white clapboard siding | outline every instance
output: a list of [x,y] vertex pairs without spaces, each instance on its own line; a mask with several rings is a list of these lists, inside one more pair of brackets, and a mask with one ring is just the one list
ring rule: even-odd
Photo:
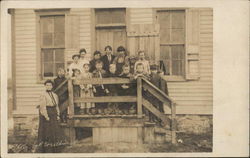
[[153,10],[150,8],[130,8],[129,11],[129,15],[130,15],[129,19],[129,23],[132,24],[152,24],[153,22]]
[[[79,25],[80,25],[79,28],[80,29],[79,32],[80,40],[79,44],[79,48],[85,48],[87,52],[89,55],[93,53],[94,52],[90,52],[91,50],[91,27],[95,27],[93,26],[91,26],[91,9],[89,8],[82,8],[80,9],[76,8],[72,8],[70,12],[70,14],[74,15],[78,15],[80,20]],[[72,60],[71,57],[74,53],[73,51],[70,55],[69,53],[67,59],[70,61]],[[77,53],[79,52],[74,52]]]

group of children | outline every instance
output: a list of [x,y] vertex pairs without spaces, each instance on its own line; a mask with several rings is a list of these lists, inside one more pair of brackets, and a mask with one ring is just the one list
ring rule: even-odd
[[[117,56],[112,55],[112,46],[105,46],[105,55],[101,56],[101,54],[98,50],[94,52],[94,57],[91,61],[85,60],[86,49],[81,49],[78,54],[72,55],[73,63],[69,66],[68,73],[68,77],[72,77],[78,80],[90,80],[93,78],[105,78],[114,77],[129,78],[132,82],[129,84],[108,84],[104,85],[100,84],[96,85],[89,84],[79,85],[73,85],[74,93],[74,97],[88,98],[96,96],[129,96],[136,95],[136,85],[133,81],[140,76],[145,78],[149,80],[155,80],[161,73],[158,69],[156,65],[150,66],[149,61],[145,59],[145,51],[138,51],[138,60],[134,57],[129,57],[126,53],[125,48],[121,46],[117,48]],[[136,113],[136,108],[135,103],[75,103],[76,113],[81,114],[132,114]],[[62,69],[60,69],[59,73],[57,78],[60,78]]]

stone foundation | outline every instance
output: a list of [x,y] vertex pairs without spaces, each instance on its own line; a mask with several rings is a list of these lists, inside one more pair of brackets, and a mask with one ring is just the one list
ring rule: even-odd
[[[39,119],[38,115],[22,115],[18,114],[20,115],[15,115],[13,116],[14,126],[13,130],[9,130],[8,140],[10,144],[15,143],[23,143],[29,141],[30,143],[30,141],[34,142],[36,140],[37,136],[38,127]],[[202,134],[210,132],[212,132],[213,123],[212,120],[212,115],[177,115],[177,132],[183,132],[189,134]]]

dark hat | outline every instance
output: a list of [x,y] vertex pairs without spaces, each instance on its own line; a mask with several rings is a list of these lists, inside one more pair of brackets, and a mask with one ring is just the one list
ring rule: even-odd
[[100,54],[101,56],[101,52],[100,51],[96,51],[95,50],[94,55]]
[[80,58],[80,55],[78,54],[74,54],[73,56],[72,54],[72,59],[74,59],[76,57]]
[[123,46],[119,46],[117,49],[117,52],[125,51],[125,48]]
[[109,46],[106,46],[104,50],[106,51],[106,49],[108,49],[112,51],[112,47],[108,45]]
[[79,54],[81,54],[83,52],[86,54],[87,53],[85,48],[83,48],[79,50]]
[[53,87],[54,83],[53,81],[48,79],[48,81],[47,79],[44,83],[45,86],[47,83],[51,83]]

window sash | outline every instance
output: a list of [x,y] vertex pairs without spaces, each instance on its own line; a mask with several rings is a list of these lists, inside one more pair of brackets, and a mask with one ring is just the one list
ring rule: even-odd
[[[164,32],[169,34],[169,39],[168,41],[164,40],[164,41],[160,39],[160,47],[169,46],[169,48],[168,53],[169,51],[168,59],[165,59],[161,60],[163,65],[165,66],[167,75],[172,76],[184,76],[185,74],[185,34],[185,11],[183,10],[177,10],[179,11],[171,10],[163,10],[156,12],[159,13],[158,16],[158,22],[161,26],[160,16],[159,18],[160,14],[165,14],[163,13],[169,14],[169,23],[169,27],[164,27],[165,31],[169,31],[168,32]],[[171,31],[176,30],[172,25],[173,21],[172,14],[176,13],[174,12],[180,12],[184,14],[184,19],[179,23],[183,23],[183,29],[182,27],[178,28],[178,29],[183,31],[183,39],[181,39],[178,41],[174,41],[172,40],[173,32]],[[174,52],[171,48],[174,46],[182,46],[184,47],[182,57],[182,59],[173,59],[172,57]],[[178,67],[178,72],[173,72],[174,66],[173,68],[173,63],[177,61],[179,61],[181,67]],[[160,37],[164,31],[163,30],[161,31],[160,29]],[[178,75],[173,75],[177,73]],[[159,52],[162,53],[164,52]],[[161,48],[160,50],[162,50]],[[170,67],[167,67],[168,66]]]

